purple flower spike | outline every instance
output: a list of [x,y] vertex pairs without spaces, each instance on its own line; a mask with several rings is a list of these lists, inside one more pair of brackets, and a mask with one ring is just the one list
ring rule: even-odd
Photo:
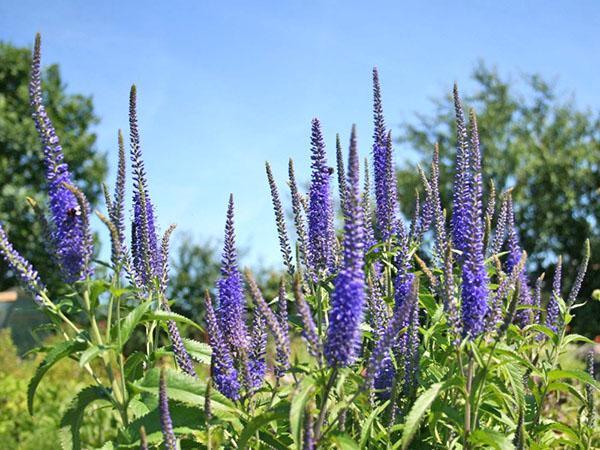
[[[463,334],[472,337],[479,335],[484,329],[485,319],[488,309],[488,279],[485,267],[483,243],[484,235],[482,213],[482,204],[481,193],[482,189],[481,160],[476,119],[474,113],[471,116],[471,151],[467,154],[468,172],[473,173],[467,177],[471,180],[466,186],[466,204],[470,209],[464,216],[465,221],[460,225],[465,233],[466,245],[463,256],[464,263],[462,269],[462,314]],[[457,156],[457,165],[459,164]]]
[[456,155],[455,177],[453,191],[452,232],[452,238],[455,249],[464,252],[467,246],[467,241],[469,237],[468,224],[470,219],[472,208],[470,201],[471,197],[470,189],[471,189],[469,149],[467,131],[464,114],[461,101],[458,92],[458,88],[455,83],[453,93],[456,118],[457,146]]
[[552,292],[546,308],[546,325],[554,331],[558,331],[559,319],[559,311],[558,298],[562,297],[562,256],[559,256],[554,274],[552,288]]
[[73,192],[66,186],[74,186],[68,166],[63,160],[64,154],[54,127],[43,105],[41,79],[41,39],[39,34],[36,35],[33,57],[31,80],[29,89],[31,106],[33,110],[32,116],[44,148],[44,160],[46,168],[46,177],[52,223],[50,237],[54,248],[64,281],[70,283],[84,279],[94,272],[89,264],[93,251],[92,242],[86,237],[90,234],[89,224],[83,216],[88,211],[82,211],[80,203]]
[[167,328],[170,340],[173,346],[173,351],[177,365],[180,369],[188,375],[197,378],[197,377],[192,360],[184,345],[175,321],[171,320],[167,322]]
[[254,317],[252,327],[251,345],[249,355],[249,367],[251,382],[251,386],[252,390],[256,390],[261,387],[264,381],[266,370],[266,361],[265,357],[266,353],[267,337],[265,319],[258,307],[254,312]]
[[235,244],[234,215],[234,209],[233,194],[229,200],[225,230],[224,247],[221,268],[221,277],[217,283],[219,304],[217,312],[220,328],[232,351],[248,349],[248,342],[246,325],[244,320],[245,310],[245,302],[243,290],[243,280],[237,265],[237,252]]
[[339,193],[341,210],[343,214],[345,214],[345,210],[346,184],[346,176],[344,166],[343,157],[343,153],[339,134],[336,134],[336,155],[337,177]]
[[386,130],[381,97],[381,91],[378,72],[377,68],[373,68],[373,116],[374,120],[373,151],[374,180],[376,203],[376,211],[377,231],[383,240],[389,239],[395,232],[395,227],[397,200],[396,186],[392,150],[391,136],[387,134]]
[[284,213],[279,194],[269,163],[267,162],[265,166],[272,199],[273,206],[276,220],[280,249],[284,263],[289,274],[293,276],[295,269],[292,260],[292,251],[287,233]]
[[[397,346],[400,331],[406,327],[410,320],[414,307],[414,303],[418,302],[417,296],[418,292],[418,282],[412,282],[406,297],[399,307],[395,309],[392,317],[388,323],[386,328],[379,340],[375,344],[367,365],[367,384],[372,387],[377,377],[381,376],[389,381],[389,384],[381,385],[380,388],[391,388],[393,379],[393,376],[383,375],[382,372],[389,371],[388,362],[391,363],[389,355],[390,351]],[[408,330],[399,337],[402,339],[407,335]],[[405,357],[401,353],[400,357]]]
[[133,85],[130,92],[129,118],[132,172],[134,184],[133,201],[132,248],[133,263],[138,279],[147,289],[151,289],[153,277],[161,278],[163,265],[155,222],[153,205],[149,196],[148,184],[141,149],[136,109],[137,97],[136,85]]
[[[516,229],[512,197],[509,193],[508,198],[508,256],[506,264],[507,272],[510,273],[519,262],[522,254],[522,250],[520,246],[518,234]],[[520,286],[518,304],[521,306],[532,306],[532,297],[526,273],[524,269],[519,274],[519,280]],[[524,327],[530,323],[530,311],[526,309],[519,309],[515,315],[515,321],[519,326]]]
[[357,151],[356,132],[354,125],[351,133],[348,172],[347,207],[344,228],[344,256],[341,270],[334,282],[334,290],[331,297],[331,309],[329,313],[329,327],[324,352],[329,365],[333,367],[346,366],[353,362],[357,354],[360,342],[360,331],[359,326],[362,320],[365,300],[364,261],[364,229],[359,182],[359,163]]
[[[285,356],[284,362],[286,363],[283,370],[287,369],[287,360],[289,356],[289,341],[287,331],[287,321],[284,325],[271,309],[265,300],[258,287],[250,271],[246,271],[246,276],[250,292],[258,310],[268,326],[275,340],[276,348],[279,356],[280,353]],[[281,295],[282,285],[280,285],[280,293]],[[283,296],[285,297],[285,292],[283,292]]]
[[277,318],[280,324],[283,340],[282,345],[277,345],[276,354],[276,362],[275,373],[277,377],[282,377],[289,366],[290,345],[289,332],[288,317],[287,300],[285,288],[285,280],[283,277],[280,282],[278,297],[278,313]]
[[294,295],[298,312],[301,318],[303,326],[303,335],[308,345],[309,353],[315,357],[320,359],[322,354],[322,348],[317,329],[309,306],[303,294],[300,278],[297,275],[294,279]]
[[213,307],[210,295],[207,290],[205,297],[206,311],[207,332],[210,344],[212,348],[211,367],[211,376],[218,390],[224,395],[232,400],[237,400],[239,397],[240,385],[238,379],[238,373],[234,366],[233,360],[230,352],[221,332]]
[[334,246],[335,234],[333,226],[333,212],[330,188],[330,180],[331,174],[326,159],[325,147],[323,139],[319,120],[315,118],[312,122],[311,149],[312,170],[308,216],[309,255],[311,267],[317,272],[325,272],[333,270],[335,262],[335,253]]
[[25,260],[13,247],[9,241],[1,224],[0,225],[0,253],[10,268],[18,275],[22,282],[33,295],[36,302],[39,306],[44,306],[43,296],[46,288],[40,279],[38,274],[29,261]]
[[306,274],[308,279],[312,279],[312,270],[310,267],[310,259],[308,255],[308,239],[306,229],[306,219],[305,219],[301,196],[299,192],[295,176],[294,168],[292,159],[290,159],[288,171],[290,191],[292,203],[292,208],[297,239],[297,246],[299,259],[305,265]]
[[167,393],[167,387],[164,368],[162,369],[160,374],[159,391],[159,412],[162,432],[165,446],[166,446],[167,450],[177,450],[177,440],[174,433],[173,425],[170,414]]
[[117,178],[115,188],[113,206],[109,212],[109,217],[117,229],[120,243],[122,248],[125,242],[125,194],[126,172],[126,160],[123,136],[120,129],[118,132],[118,163]]

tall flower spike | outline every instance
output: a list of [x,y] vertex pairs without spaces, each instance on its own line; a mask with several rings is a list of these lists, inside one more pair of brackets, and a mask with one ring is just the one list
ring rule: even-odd
[[329,365],[333,367],[346,366],[352,363],[356,357],[360,343],[360,324],[362,320],[365,300],[364,259],[364,228],[359,181],[359,164],[355,125],[351,132],[348,170],[347,208],[344,227],[344,237],[343,248],[344,256],[341,270],[334,281],[334,288],[331,298],[331,309],[329,313],[329,325],[324,352]]
[[[368,252],[371,248],[377,244],[373,226],[373,214],[371,204],[371,192],[369,170],[369,163],[367,158],[365,158],[364,165],[364,183],[361,204],[363,214],[364,228],[365,232],[364,235],[364,244],[365,252]],[[373,275],[378,279],[381,269],[381,263],[377,261],[372,265]]]
[[124,244],[125,240],[125,213],[124,215],[125,203],[126,163],[124,143],[123,135],[121,129],[118,132],[118,164],[116,184],[115,183],[114,200],[112,206],[109,211],[109,217],[117,229],[121,246]]
[[333,227],[333,213],[330,186],[330,180],[331,174],[326,159],[325,147],[323,139],[319,120],[315,118],[312,122],[311,145],[311,166],[312,170],[308,216],[309,254],[311,267],[317,272],[333,271],[335,260],[334,244],[335,234]]
[[461,101],[458,92],[458,88],[455,83],[453,93],[456,121],[457,144],[456,155],[455,175],[453,191],[452,232],[452,237],[455,249],[464,252],[467,246],[467,241],[469,236],[468,227],[472,207],[470,203],[470,163],[468,137],[464,114]]
[[545,275],[543,272],[536,280],[534,294],[532,303],[535,308],[533,315],[533,323],[540,324],[541,308],[542,287]]
[[461,225],[465,233],[466,243],[463,256],[464,262],[462,269],[462,314],[463,334],[472,337],[479,335],[484,329],[485,319],[488,309],[488,279],[484,261],[482,209],[482,188],[481,159],[476,119],[474,114],[471,114],[471,134],[470,151],[467,155],[468,171],[472,173],[464,195],[468,198],[466,205],[471,209],[464,216],[465,222]]
[[388,216],[386,220],[386,235],[389,234],[395,233],[399,224],[397,222],[401,219],[397,218],[398,202],[397,183],[393,153],[393,143],[391,130],[389,130],[386,137],[386,181],[385,181],[387,192],[387,212]]
[[[587,412],[587,423],[589,427],[593,429],[595,424],[596,412],[595,410],[594,391],[593,385],[587,382],[585,387],[587,404],[586,406]],[[587,371],[591,379],[594,379],[594,361],[595,363],[594,349],[592,348],[587,355],[586,361]]]
[[497,255],[500,251],[506,237],[506,229],[508,221],[509,210],[508,209],[509,205],[508,204],[512,189],[510,189],[502,194],[502,201],[500,210],[496,224],[493,240],[490,240],[491,244],[487,254],[493,255]]
[[436,256],[438,262],[444,260],[447,247],[448,247],[447,240],[445,217],[442,207],[440,191],[440,172],[439,147],[437,143],[435,143],[433,157],[431,167],[431,180],[430,184],[431,190],[431,197],[433,213],[435,222],[436,244]]
[[341,210],[344,215],[345,213],[345,209],[346,185],[345,172],[343,158],[343,153],[339,134],[336,134],[336,153],[337,173],[337,177],[339,193]]
[[134,183],[133,196],[133,212],[134,216],[132,228],[132,247],[133,261],[138,277],[147,289],[151,284],[152,278],[161,276],[162,262],[155,223],[154,210],[149,195],[147,178],[141,150],[137,116],[137,90],[134,84],[130,92],[129,115],[132,174]]
[[[410,288],[409,293],[406,299],[399,308],[395,309],[394,313],[381,337],[376,343],[371,353],[367,366],[367,373],[366,377],[367,383],[371,388],[374,384],[376,378],[385,368],[386,359],[389,360],[389,353],[396,344],[399,338],[403,337],[407,332],[399,336],[399,333],[405,328],[413,309],[413,303],[417,302],[417,296],[418,292],[417,283],[413,283]],[[389,384],[385,387],[390,389],[393,376],[389,380]]]
[[0,222],[0,253],[8,265],[21,280],[21,281],[33,295],[36,302],[39,306],[44,306],[44,297],[46,288],[39,278],[38,272],[33,267],[30,262],[23,258],[13,247],[8,239],[4,229]]
[[266,370],[266,357],[267,335],[265,325],[265,318],[259,309],[255,309],[254,313],[254,317],[252,325],[251,342],[249,356],[249,366],[252,390],[256,390],[260,388],[264,381]]
[[554,274],[552,288],[552,292],[546,308],[546,325],[556,332],[558,330],[559,320],[559,309],[558,298],[562,298],[562,256],[559,256]]
[[283,331],[282,326],[277,316],[273,312],[262,295],[250,271],[246,271],[246,276],[250,292],[257,308],[266,322],[275,340],[277,351],[281,351],[289,355],[289,350],[288,346],[287,333]]
[[293,276],[295,269],[293,263],[292,251],[287,233],[284,213],[277,186],[274,179],[271,168],[268,162],[265,163],[266,170],[275,216],[280,247],[280,249],[284,263],[289,274]]
[[161,257],[163,266],[161,270],[162,276],[160,280],[160,284],[161,292],[165,293],[169,280],[169,251],[170,239],[172,234],[176,227],[176,224],[171,224],[167,229],[163,235],[161,242]]
[[248,341],[245,320],[245,302],[243,290],[243,280],[237,265],[237,252],[235,242],[234,215],[234,204],[233,195],[230,195],[226,219],[224,245],[221,266],[221,277],[217,283],[219,304],[217,312],[220,328],[230,348],[234,352],[248,348]]
[[176,322],[170,319],[167,323],[167,329],[170,340],[173,346],[173,351],[177,365],[183,372],[192,377],[197,378],[193,363],[191,358],[185,347],[178,328]]
[[520,275],[524,269],[527,257],[527,253],[523,251],[520,256],[518,263],[513,267],[511,272],[502,278],[496,291],[491,295],[490,306],[487,317],[487,329],[490,331],[494,329],[502,320],[503,316],[503,303],[510,291],[512,289],[519,283],[521,278]]
[[312,272],[309,265],[308,248],[308,241],[306,229],[306,225],[302,203],[301,194],[299,193],[294,171],[293,160],[289,159],[289,169],[288,171],[294,221],[298,245],[299,258],[304,265],[306,273],[310,277]]
[[161,369],[159,384],[159,413],[164,443],[167,450],[177,450],[177,440],[174,433],[172,420],[170,414],[167,393],[167,384],[164,369]]
[[590,242],[588,238],[585,242],[584,255],[580,265],[574,282],[568,297],[567,301],[567,305],[572,305],[575,301],[578,295],[581,288],[582,283],[586,273],[590,257],[591,250],[590,249]]
[[285,278],[281,278],[279,287],[278,296],[278,312],[277,319],[278,319],[283,337],[283,345],[277,346],[276,353],[276,362],[275,373],[277,377],[281,377],[289,367],[290,344],[289,333],[288,317],[287,300],[285,288]]
[[[507,272],[511,272],[518,263],[521,257],[522,252],[515,223],[515,218],[512,197],[509,193],[508,198],[508,257],[506,262]],[[522,269],[519,275],[520,288],[519,306],[532,306],[532,297],[525,269]],[[530,323],[530,310],[526,309],[520,309],[516,312],[515,321],[519,326],[524,327]]]
[[377,230],[382,239],[386,240],[390,238],[393,233],[392,226],[390,222],[390,202],[389,197],[390,189],[388,184],[389,178],[388,162],[389,163],[388,147],[381,95],[381,91],[378,72],[377,68],[373,68],[373,117],[374,119],[373,152],[374,181],[376,202],[376,214]]
[[307,342],[309,353],[320,360],[322,352],[320,340],[314,320],[309,306],[303,294],[300,278],[297,275],[294,279],[294,296],[296,303],[297,310],[301,318],[303,326],[303,336]]
[[44,149],[44,161],[46,168],[46,177],[52,223],[51,232],[51,240],[64,281],[68,283],[84,279],[94,271],[89,264],[93,251],[92,244],[86,237],[89,233],[89,223],[85,224],[77,197],[65,186],[73,184],[68,166],[63,160],[64,154],[54,127],[43,104],[42,93],[41,66],[41,37],[37,33],[34,48],[29,91],[33,118]]
[[238,379],[238,373],[234,366],[233,360],[227,344],[222,335],[213,307],[210,295],[206,290],[205,298],[207,331],[209,342],[212,348],[211,367],[211,377],[214,381],[215,385],[220,392],[231,400],[237,400],[239,396],[240,385]]

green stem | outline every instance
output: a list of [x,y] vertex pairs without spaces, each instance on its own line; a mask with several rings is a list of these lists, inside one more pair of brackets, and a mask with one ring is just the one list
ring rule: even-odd
[[329,394],[335,383],[338,373],[338,369],[339,368],[335,367],[332,372],[327,383],[323,393],[323,397],[321,402],[319,416],[315,428],[315,439],[318,443],[321,437],[320,432],[324,422],[326,414],[326,409]]
[[464,448],[467,450],[471,448],[469,441],[469,437],[472,431],[471,426],[471,409],[473,373],[474,364],[473,357],[471,353],[469,353],[468,358],[468,363],[466,385],[465,413]]

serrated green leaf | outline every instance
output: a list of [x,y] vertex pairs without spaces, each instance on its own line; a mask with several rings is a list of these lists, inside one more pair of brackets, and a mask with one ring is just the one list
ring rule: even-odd
[[340,432],[333,434],[329,437],[330,441],[334,444],[335,448],[342,450],[358,450],[359,446],[348,434]]
[[285,405],[281,404],[275,409],[266,411],[263,413],[253,418],[244,428],[238,440],[237,448],[243,449],[247,448],[247,444],[250,439],[255,436],[257,431],[258,431],[265,425],[274,420],[285,420],[289,414],[289,404]]
[[103,387],[97,386],[88,386],[80,391],[75,397],[61,419],[60,425],[61,431],[61,444],[65,450],[81,450],[81,445],[79,431],[83,418],[85,408],[93,402],[98,400],[109,401],[109,396],[107,392]]
[[127,341],[128,341],[137,325],[141,323],[143,317],[151,306],[153,302],[150,299],[144,302],[139,304],[131,311],[119,322],[114,324],[111,334],[116,343],[117,349],[121,350]]
[[402,450],[406,450],[417,432],[421,421],[435,399],[438,395],[442,388],[443,383],[436,383],[431,386],[417,398],[406,418],[401,442],[402,444]]
[[[138,449],[140,444],[140,428],[144,426],[149,444],[158,444],[162,442],[163,438],[160,421],[160,414],[157,407],[147,414],[135,420],[127,427],[125,435],[129,437],[128,441],[123,443],[119,448],[125,447]],[[169,402],[169,411],[173,424],[175,433],[191,430],[200,430],[205,428],[206,421],[201,407],[197,407],[186,405],[176,402]]]
[[72,340],[59,343],[50,350],[44,359],[37,368],[35,373],[29,383],[28,387],[27,398],[28,410],[31,415],[33,415],[33,404],[35,393],[40,382],[49,369],[60,360],[86,348],[86,342],[79,340]]
[[184,346],[192,358],[197,361],[206,364],[210,364],[211,361],[212,349],[209,344],[197,341],[193,339],[183,338]]
[[498,450],[513,450],[515,449],[514,445],[509,437],[499,432],[491,430],[476,429],[469,437],[469,442],[476,444],[482,444],[486,446],[486,448],[492,448]]
[[[205,381],[190,376],[184,373],[171,369],[166,369],[165,374],[167,386],[167,398],[203,408],[205,401],[206,385]],[[237,418],[241,413],[230,400],[225,397],[216,390],[211,390],[211,407],[214,413],[220,417]],[[160,373],[159,369],[155,368],[147,372],[143,379],[129,385],[135,390],[139,392],[147,392],[158,396],[158,390]]]
[[366,449],[366,446],[369,439],[373,422],[377,416],[383,412],[388,405],[390,401],[387,401],[372,411],[369,415],[366,420],[361,427],[361,436],[359,444],[359,449]]
[[192,320],[182,315],[175,313],[171,311],[161,311],[153,311],[148,313],[144,319],[144,321],[151,321],[155,320],[160,321],[165,321],[172,320],[176,322],[183,323],[191,326],[195,328],[203,333],[205,332],[204,328],[199,325]]
[[592,386],[596,389],[600,389],[600,383],[599,383],[585,371],[573,369],[574,370],[568,370],[556,369],[548,372],[548,381],[552,381],[557,380],[564,378],[570,378],[579,380],[583,383],[588,384]]
[[104,346],[100,346],[94,345],[84,351],[81,355],[79,359],[79,363],[80,367],[83,367],[101,353],[108,348]]

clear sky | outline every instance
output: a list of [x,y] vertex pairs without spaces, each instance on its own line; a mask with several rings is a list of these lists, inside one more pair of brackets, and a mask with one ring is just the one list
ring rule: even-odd
[[[275,228],[264,170],[265,159],[271,162],[280,188],[284,191],[288,157],[295,158],[299,179],[307,181],[310,119],[316,116],[321,119],[331,156],[336,131],[347,139],[351,124],[357,122],[361,152],[366,156],[371,146],[371,68],[377,64],[381,74],[387,123],[391,126],[431,110],[430,98],[450,90],[453,80],[468,88],[468,76],[478,59],[497,65],[502,73],[538,72],[557,81],[565,93],[575,92],[579,104],[597,109],[600,104],[600,1],[386,1],[152,1],[64,1],[0,0],[0,39],[31,47],[35,31],[43,34],[43,64],[59,63],[69,91],[93,95],[96,110],[103,122],[97,127],[99,149],[109,152],[112,179],[115,166],[117,128],[127,126],[128,91],[132,82],[138,85],[140,126],[151,191],[162,228],[173,221],[199,239],[221,238],[228,194],[233,191],[237,205],[237,226],[241,244],[250,250],[249,257],[267,264],[279,264]],[[407,156],[398,150],[397,161]]]

